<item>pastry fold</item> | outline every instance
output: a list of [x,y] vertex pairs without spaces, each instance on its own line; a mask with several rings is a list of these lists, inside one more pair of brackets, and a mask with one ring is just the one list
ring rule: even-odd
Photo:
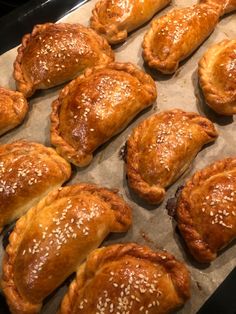
[[80,167],[88,165],[91,161],[93,157],[93,153],[98,147],[123,130],[139,112],[151,105],[156,100],[156,88],[155,83],[150,76],[139,69],[130,63],[112,63],[105,66],[100,66],[86,70],[84,74],[79,77],[68,84],[61,92],[58,99],[54,101],[52,105],[51,122],[51,142],[56,148],[59,154],[74,164]]
[[107,235],[111,232],[122,232],[127,231],[131,224],[131,210],[121,197],[114,192],[91,184],[79,184],[57,189],[50,193],[34,207],[30,209],[26,215],[20,218],[10,236],[3,262],[2,288],[12,313],[17,314],[28,314],[39,313],[44,299],[54,290],[71,274],[76,271],[81,262],[85,259],[89,252],[98,247]]
[[114,55],[109,45],[106,40],[91,29],[79,24],[60,23],[56,24],[52,23],[47,23],[40,25],[36,25],[33,29],[32,33],[24,36],[21,45],[18,49],[18,54],[14,66],[14,76],[18,90],[22,92],[27,97],[31,96],[37,89],[47,89],[72,79],[86,68],[101,64],[106,64],[114,60]]
[[28,104],[22,93],[14,91],[13,91],[0,87],[0,135],[1,135],[21,124],[25,116],[28,111]]
[[199,82],[201,87],[207,104],[215,111],[220,114],[227,115],[231,115],[236,114],[236,40],[230,40],[226,39],[214,45],[208,49],[200,60],[198,69],[199,77]]
[[189,7],[178,9],[174,9],[159,18],[155,19],[152,23],[150,28],[144,37],[142,46],[143,48],[143,57],[149,66],[166,74],[174,73],[178,68],[180,61],[185,59],[202,44],[202,43],[213,31],[219,19],[219,17],[225,13],[236,9],[236,3],[224,0],[209,0]]
[[179,229],[191,253],[196,260],[203,263],[210,262],[216,258],[218,251],[227,246],[232,240],[236,238],[236,158],[227,158],[216,162],[201,170],[196,172],[186,183],[180,195],[178,200],[176,216]]
[[0,145],[0,231],[3,226],[10,223],[25,213],[29,208],[33,206],[50,191],[59,187],[66,181],[68,180],[71,174],[71,169],[70,164],[57,154],[55,150],[38,143],[33,142],[29,142],[25,140],[21,140],[8,144]]
[[164,198],[166,188],[176,181],[189,166],[197,154],[205,144],[215,140],[218,135],[216,130],[212,122],[206,118],[194,113],[185,112],[179,109],[174,109],[156,114],[146,119],[133,129],[132,133],[127,141],[126,168],[129,186],[142,198],[153,204],[159,204]]
[[169,313],[183,305],[190,296],[190,276],[184,264],[178,261],[170,254],[165,251],[160,251],[156,252],[147,247],[138,245],[133,243],[117,244],[95,250],[89,255],[87,260],[78,270],[76,278],[71,284],[67,293],[64,298],[58,314],[74,314],[114,313],[124,313],[135,314],[139,313],[158,314]]
[[171,0],[129,0],[125,1],[117,0],[102,0],[97,2],[95,7],[92,12],[92,16],[90,20],[90,26],[100,34],[106,38],[110,44],[115,44],[119,43],[123,41],[128,37],[128,33],[136,29],[145,23],[153,17],[153,15],[169,4]]

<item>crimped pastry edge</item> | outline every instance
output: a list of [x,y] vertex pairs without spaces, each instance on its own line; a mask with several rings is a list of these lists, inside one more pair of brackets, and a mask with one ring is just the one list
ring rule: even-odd
[[138,258],[147,260],[153,263],[160,264],[163,266],[170,275],[178,296],[182,299],[183,304],[190,298],[190,278],[189,273],[185,265],[177,260],[173,255],[165,251],[153,251],[148,247],[139,245],[135,243],[126,243],[124,244],[116,244],[94,250],[89,255],[86,262],[79,267],[76,277],[71,284],[67,292],[62,301],[60,309],[57,314],[68,314],[72,312],[74,300],[79,293],[79,292],[83,287],[87,279],[93,278],[97,270],[105,264],[118,259],[126,255],[130,255]]
[[18,220],[12,233],[10,234],[9,241],[3,260],[3,273],[1,281],[1,286],[5,295],[7,296],[7,302],[13,314],[38,314],[42,306],[42,301],[38,303],[32,303],[21,297],[21,296],[15,285],[13,268],[18,248],[27,230],[25,227],[35,216],[40,210],[49,205],[58,198],[74,195],[84,190],[93,193],[98,193],[98,195],[102,200],[111,202],[111,209],[114,210],[117,220],[115,224],[115,227],[118,232],[126,231],[131,225],[131,208],[126,203],[121,196],[118,195],[116,191],[113,191],[106,188],[100,188],[94,184],[80,183],[80,184],[68,186],[63,188],[59,188],[51,192],[39,202],[36,206],[32,208],[23,216]]
[[196,113],[192,112],[186,112],[180,109],[173,109],[162,112],[156,114],[149,117],[138,124],[133,130],[130,137],[127,141],[127,162],[126,169],[128,180],[129,185],[139,196],[147,201],[151,204],[158,204],[162,202],[164,198],[166,193],[165,188],[159,185],[151,185],[144,180],[139,172],[139,165],[138,167],[139,160],[137,151],[136,146],[139,137],[138,133],[138,129],[142,127],[145,131],[145,125],[149,123],[150,120],[155,119],[156,115],[171,112],[182,113],[186,116],[203,119],[207,124],[202,126],[205,130],[209,137],[209,142],[214,140],[218,135],[218,134],[212,122],[206,118]]
[[178,227],[187,245],[189,250],[193,256],[198,262],[205,263],[209,263],[214,260],[217,256],[217,252],[211,250],[207,242],[203,240],[201,234],[195,229],[194,224],[189,211],[190,203],[189,205],[188,199],[192,189],[194,189],[194,187],[199,185],[213,175],[225,170],[230,170],[232,166],[236,167],[236,158],[229,157],[225,159],[217,161],[202,169],[196,172],[187,182],[181,192],[178,200],[176,212],[176,218]]
[[200,60],[198,64],[198,69],[199,83],[203,92],[206,102],[211,108],[219,114],[227,115],[231,115],[236,114],[236,92],[231,95],[223,90],[219,91],[219,88],[215,87],[209,79],[209,63],[212,59],[212,53],[217,52],[218,48],[219,50],[217,54],[222,52],[226,48],[236,43],[236,40],[226,39],[210,47],[205,53]]
[[60,122],[59,117],[59,113],[63,98],[78,84],[86,78],[93,75],[97,71],[101,69],[114,69],[118,71],[124,71],[136,77],[143,85],[142,90],[150,94],[155,101],[156,97],[156,87],[154,82],[150,76],[137,67],[130,63],[122,63],[114,62],[107,65],[96,66],[92,68],[86,69],[84,73],[79,76],[64,87],[60,93],[58,98],[52,103],[51,122],[51,143],[55,146],[58,153],[69,161],[77,166],[82,167],[87,166],[92,160],[93,156],[93,152],[87,153],[80,151],[75,150],[74,147],[67,143],[60,134],[59,127]]
[[[35,25],[31,33],[24,35],[22,39],[22,44],[17,50],[18,54],[14,63],[14,67],[13,76],[16,82],[17,89],[23,93],[26,98],[32,96],[37,89],[37,84],[32,83],[25,79],[21,67],[22,60],[24,53],[24,51],[27,47],[30,42],[31,38],[36,36],[48,28],[53,25],[57,27],[64,28],[66,29],[69,26],[73,25],[77,25],[85,28],[90,30],[96,38],[96,40],[100,43],[102,48],[107,52],[107,56],[114,60],[114,54],[105,38],[99,35],[92,29],[82,25],[83,24],[76,23],[72,24],[68,23],[46,23],[44,24],[39,24]],[[49,88],[54,86],[45,87]]]
[[[28,103],[26,99],[23,94],[23,93],[17,91],[13,91],[9,89],[1,87],[0,88],[0,93],[4,95],[9,96],[13,101],[14,102],[13,107],[14,111],[16,112],[16,110],[17,104],[21,105],[21,111],[18,115],[17,112],[16,115],[18,121],[10,126],[6,126],[4,129],[0,130],[0,136],[7,132],[8,131],[16,127],[22,123],[27,113],[29,108]],[[23,102],[19,101],[22,100],[23,100]]]

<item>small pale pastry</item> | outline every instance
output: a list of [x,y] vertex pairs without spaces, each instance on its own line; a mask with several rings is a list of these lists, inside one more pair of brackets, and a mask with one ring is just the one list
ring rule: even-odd
[[78,269],[76,278],[71,284],[68,291],[63,300],[58,314],[89,314],[102,313],[106,314],[110,313],[149,314],[166,314],[172,312],[182,306],[190,296],[190,278],[189,273],[184,264],[176,260],[173,255],[163,251],[153,251],[147,247],[138,245],[134,243],[129,243],[125,244],[117,244],[95,250],[88,257],[86,262]]
[[14,66],[14,76],[18,90],[22,92],[27,97],[31,96],[37,89],[46,89],[55,86],[72,79],[86,68],[96,65],[102,64],[106,64],[114,60],[114,55],[106,40],[91,29],[79,24],[57,23],[59,24],[49,23],[40,25],[36,25],[31,34],[28,34],[23,37],[21,46],[18,49],[18,54]]
[[20,218],[10,236],[3,262],[3,272],[1,284],[12,314],[25,313],[30,314],[39,313],[44,299],[54,290],[71,274],[76,271],[78,267],[92,250],[98,247],[107,235],[111,232],[125,232],[131,226],[131,210],[121,197],[107,189],[88,184],[79,184],[57,189],[50,193],[35,206],[28,211],[26,215]]
[[29,208],[33,206],[50,191],[57,188],[70,178],[71,170],[70,164],[57,154],[55,150],[40,144],[23,140],[21,140],[8,144],[0,145],[0,231],[3,226],[10,223],[25,213]]
[[218,161],[200,171],[196,172],[186,183],[178,199],[176,216],[179,229],[191,253],[198,262],[210,262],[216,258],[218,251],[227,246],[230,242],[236,238],[236,158],[226,158],[226,159]]
[[13,91],[0,87],[0,135],[1,135],[21,124],[25,116],[28,111],[28,104],[22,93],[14,91]]
[[148,202],[154,204],[158,204],[164,199],[165,193],[165,189],[177,180],[189,166],[197,154],[205,144],[215,140],[218,135],[216,130],[212,122],[206,118],[194,113],[185,112],[179,109],[173,109],[175,110],[165,111],[148,118],[135,127],[130,136],[127,142],[127,148],[126,159],[127,163],[126,167],[129,186],[142,198]]
[[59,154],[74,164],[80,167],[88,165],[91,161],[93,157],[93,153],[99,146],[107,141],[116,134],[122,131],[128,124],[138,113],[152,104],[156,98],[156,88],[155,83],[150,76],[134,66],[130,63],[112,63],[106,66],[100,66],[86,70],[84,74],[79,77],[68,84],[61,92],[58,99],[54,101],[52,105],[51,122],[51,142],[56,148]]
[[214,45],[208,49],[199,62],[198,72],[199,74],[199,82],[201,87],[207,104],[215,111],[220,114],[227,115],[231,115],[236,114],[236,40],[224,40]]
[[119,0],[100,0],[96,5],[92,12],[92,16],[90,20],[90,26],[100,34],[106,38],[110,44],[114,44],[119,43],[123,41],[128,37],[128,33],[136,29],[152,18],[155,13],[156,13],[169,4],[171,0],[129,0],[125,1]]
[[185,59],[202,44],[202,43],[210,34],[214,29],[219,19],[219,17],[225,13],[236,9],[236,3],[231,2],[227,0],[209,0],[193,6],[179,9],[173,9],[165,15],[158,18],[153,21],[151,26],[144,38],[142,46],[143,48],[143,57],[149,66],[166,74],[174,73],[178,68],[180,61]]

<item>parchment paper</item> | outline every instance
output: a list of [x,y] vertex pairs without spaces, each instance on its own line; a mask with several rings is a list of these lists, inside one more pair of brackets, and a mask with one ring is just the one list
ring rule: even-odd
[[[178,313],[187,314],[194,314],[234,267],[236,263],[236,251],[235,242],[224,250],[210,266],[205,267],[195,262],[186,251],[185,247],[175,229],[175,224],[168,215],[165,208],[167,199],[174,196],[176,189],[197,170],[216,160],[236,154],[236,128],[235,117],[219,117],[205,106],[198,86],[197,69],[197,63],[208,46],[226,38],[236,38],[236,14],[229,14],[220,21],[215,30],[199,49],[189,58],[182,65],[174,76],[166,76],[151,72],[156,81],[158,94],[157,103],[141,114],[120,134],[98,149],[91,164],[85,169],[74,169],[74,174],[68,185],[79,181],[96,183],[111,188],[118,188],[126,201],[133,207],[133,227],[125,234],[110,235],[104,244],[120,242],[134,241],[154,248],[164,248],[172,253],[180,260],[185,261],[191,273],[192,283],[192,297]],[[127,186],[124,170],[124,163],[119,156],[119,151],[124,144],[132,128],[151,114],[171,108],[181,108],[188,111],[198,112],[206,116],[215,122],[220,135],[215,143],[204,148],[194,160],[189,170],[172,186],[168,189],[165,200],[160,206],[156,207],[149,206],[137,199]],[[0,138],[0,143],[8,143],[21,138],[40,142],[50,146],[49,134],[51,103],[57,96],[63,85],[49,90],[37,92],[30,101],[30,110],[23,124]],[[133,62],[150,73],[150,70],[144,67],[143,60],[141,56],[141,44],[143,36],[149,26],[149,22],[143,27],[132,33],[125,43],[115,48],[116,60]],[[12,76],[13,62],[16,56],[16,48],[0,56],[0,86],[16,89]],[[77,22],[87,25],[95,1],[93,0],[63,18],[62,22]],[[54,314],[67,287],[66,286],[59,288],[44,306],[42,314]],[[196,3],[191,0],[176,0],[173,4],[155,16],[160,16],[170,10],[173,6],[184,7]]]

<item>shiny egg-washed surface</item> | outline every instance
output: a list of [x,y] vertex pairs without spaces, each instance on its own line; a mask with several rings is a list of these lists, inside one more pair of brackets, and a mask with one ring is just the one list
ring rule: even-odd
[[[155,105],[141,114],[121,133],[99,149],[94,155],[93,161],[86,169],[76,169],[73,177],[68,184],[76,183],[80,181],[93,182],[112,188],[118,188],[126,200],[133,209],[133,226],[127,234],[108,238],[104,244],[133,241],[151,246],[152,248],[161,247],[166,249],[173,254],[180,260],[186,262],[188,268],[191,272],[192,286],[192,297],[178,313],[185,314],[195,314],[204,302],[235,266],[235,246],[229,247],[212,262],[210,266],[203,269],[199,264],[193,262],[175,231],[175,224],[169,217],[165,208],[166,200],[159,206],[149,206],[135,197],[128,188],[123,169],[124,164],[118,155],[132,129],[140,122],[153,114],[175,108],[199,113],[216,123],[215,125],[220,134],[214,145],[209,145],[200,152],[194,160],[189,170],[167,190],[166,199],[173,197],[177,188],[196,171],[221,158],[235,154],[235,140],[236,128],[235,117],[221,117],[216,115],[205,105],[198,86],[197,65],[199,60],[209,46],[224,39],[236,37],[235,23],[236,19],[235,14],[229,14],[220,21],[215,30],[199,49],[182,65],[174,76],[165,76],[155,73],[153,77],[157,84],[158,97]],[[50,136],[49,132],[50,122],[51,104],[58,96],[61,86],[37,93],[30,101],[31,110],[24,124],[0,138],[1,143],[6,143],[23,137],[46,144],[50,144]],[[143,66],[141,43],[144,35],[148,29],[149,23],[138,30],[129,35],[125,43],[114,49],[116,56],[116,61],[133,63],[150,73],[149,69]],[[15,85],[12,75],[12,65],[16,56],[16,50],[12,50],[0,57],[1,74],[0,79],[0,85],[10,87],[14,90]],[[93,0],[64,18],[62,21],[77,23],[78,19],[81,24],[88,25],[91,12],[95,5],[96,1]],[[47,301],[42,310],[42,314],[53,314],[57,311],[60,301],[67,290],[66,284],[55,295]],[[189,0],[176,0],[172,5],[161,12],[155,17],[159,17],[168,12],[176,6],[180,8],[194,5],[197,1]]]

